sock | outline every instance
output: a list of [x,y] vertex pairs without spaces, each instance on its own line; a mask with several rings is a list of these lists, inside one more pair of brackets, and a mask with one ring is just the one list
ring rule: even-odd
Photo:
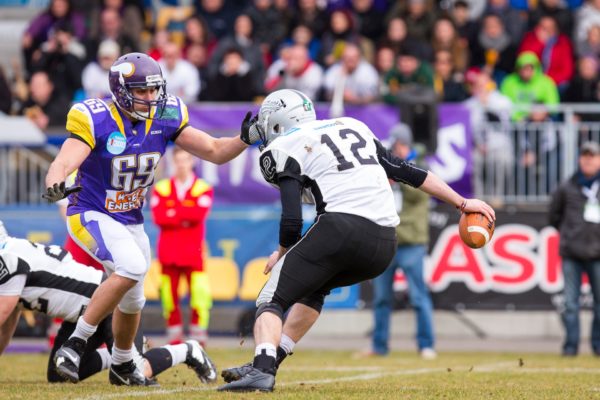
[[288,336],[284,334],[282,334],[280,344],[279,346],[284,350],[286,354],[288,354],[292,353],[296,343]]
[[276,371],[276,362],[277,352],[276,348],[273,344],[269,343],[263,343],[256,346],[254,359],[253,366],[261,371],[275,375]]
[[103,370],[109,368],[111,364],[112,359],[110,354],[107,348],[100,348],[96,350],[96,351],[101,359],[102,364],[101,365],[101,370]]
[[133,353],[132,349],[125,350],[117,348],[113,343],[112,356],[112,364],[115,365],[122,364],[133,360]]
[[172,366],[174,366],[183,363],[186,359],[188,347],[184,342],[183,344],[173,345],[166,345],[162,347],[167,350],[171,354],[172,362]]
[[81,339],[87,342],[88,339],[96,332],[97,326],[88,324],[83,318],[83,316],[79,318],[74,331],[70,337],[76,337]]
[[152,371],[153,377],[168,369],[173,365],[173,361],[172,357],[171,352],[166,349],[161,347],[152,349],[145,353],[144,353],[143,357],[147,360],[151,367]]

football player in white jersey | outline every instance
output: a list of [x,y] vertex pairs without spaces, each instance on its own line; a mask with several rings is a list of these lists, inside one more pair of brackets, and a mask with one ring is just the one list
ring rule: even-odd
[[[350,285],[375,277],[385,270],[394,256],[396,247],[395,226],[399,223],[389,179],[411,185],[455,206],[462,212],[482,212],[490,221],[495,219],[494,210],[481,200],[463,198],[432,172],[420,169],[392,155],[364,123],[352,118],[317,120],[312,101],[299,91],[286,89],[274,92],[265,98],[251,132],[261,138],[265,147],[260,156],[260,167],[265,179],[280,189],[282,208],[279,237],[280,248],[270,256],[264,273],[272,272],[256,301],[258,308],[254,327],[255,355],[253,363],[223,371],[222,375],[228,383],[218,389],[224,391],[273,391],[277,366],[318,318],[325,298],[333,288]],[[302,238],[301,200],[314,202],[317,212],[316,221]],[[284,325],[283,315],[290,309]]]
[[[52,359],[57,350],[69,337],[73,331],[78,317],[82,314],[89,302],[92,295],[103,279],[103,272],[74,261],[70,253],[58,246],[47,246],[8,236],[0,220],[0,355],[5,350],[15,330],[21,311],[19,302],[27,309],[39,311],[50,316],[64,319],[49,358],[47,376],[48,382],[63,382],[67,380],[59,375]],[[216,368],[198,342],[190,340],[185,343],[154,348],[135,358],[139,370],[144,373],[146,385],[155,385],[154,377],[170,367],[183,363],[193,369],[201,381],[205,383],[216,381]],[[88,342],[80,364],[79,378],[84,379],[111,366],[111,357],[109,350],[113,343],[111,324],[111,315],[101,322],[98,329]],[[108,347],[100,348],[104,344]]]

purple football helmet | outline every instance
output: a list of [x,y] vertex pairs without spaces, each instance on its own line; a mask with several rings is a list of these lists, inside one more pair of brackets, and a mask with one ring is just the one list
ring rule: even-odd
[[[122,110],[134,118],[142,120],[151,118],[151,107],[157,107],[154,114],[158,119],[163,112],[167,100],[166,87],[166,82],[162,74],[162,70],[157,62],[149,56],[143,53],[128,53],[117,59],[110,68],[109,77],[109,83],[113,100],[118,106]],[[131,88],[149,88],[154,86],[158,92],[155,100],[145,100],[134,97],[131,92]],[[149,112],[135,111],[134,106],[135,103],[149,106]]]

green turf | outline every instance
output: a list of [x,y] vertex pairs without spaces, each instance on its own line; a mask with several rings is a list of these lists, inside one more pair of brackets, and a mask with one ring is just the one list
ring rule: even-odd
[[[272,394],[251,393],[247,394],[219,393],[213,390],[223,382],[212,385],[202,385],[191,371],[182,365],[159,375],[160,389],[114,387],[108,384],[106,371],[80,384],[58,384],[50,385],[45,383],[46,355],[5,355],[0,358],[0,399],[24,399],[28,400],[47,399],[172,399],[248,399],[272,397],[283,399],[456,399],[600,399],[600,359],[587,355],[574,358],[562,358],[557,355],[480,353],[442,353],[435,361],[423,361],[412,353],[394,353],[384,358],[356,359],[351,352],[318,351],[299,351],[287,360],[277,376],[276,392]],[[235,349],[211,349],[209,353],[219,368],[236,365],[249,359],[251,351]]]

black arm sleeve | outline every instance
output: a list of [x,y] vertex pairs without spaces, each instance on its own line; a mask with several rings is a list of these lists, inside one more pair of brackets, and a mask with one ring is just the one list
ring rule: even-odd
[[291,177],[281,176],[279,179],[279,184],[281,195],[282,213],[280,222],[279,239],[279,243],[282,247],[287,248],[296,243],[301,238],[302,224],[302,210],[301,205],[302,183],[298,180]]
[[404,183],[416,188],[420,187],[427,177],[428,171],[419,168],[412,164],[393,155],[390,150],[384,148],[384,147],[379,141],[374,139],[377,149],[377,154],[379,163],[384,169],[388,178],[398,182]]

